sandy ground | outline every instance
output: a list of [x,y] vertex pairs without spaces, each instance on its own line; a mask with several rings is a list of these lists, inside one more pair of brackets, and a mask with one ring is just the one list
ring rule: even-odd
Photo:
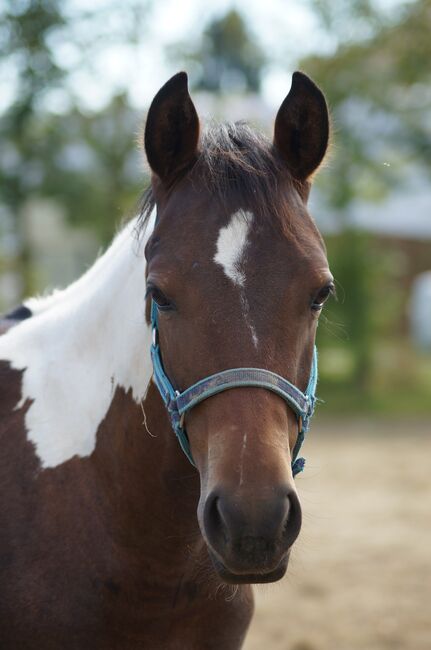
[[307,469],[297,480],[304,513],[303,530],[296,546],[286,578],[279,583],[256,589],[256,613],[243,650],[431,650],[431,422],[379,423],[365,421],[333,425],[316,423],[305,445]]

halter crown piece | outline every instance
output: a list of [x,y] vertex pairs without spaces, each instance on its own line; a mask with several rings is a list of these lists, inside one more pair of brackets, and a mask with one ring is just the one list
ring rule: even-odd
[[207,377],[194,384],[182,392],[175,390],[164,370],[159,346],[158,323],[158,308],[153,299],[151,307],[152,340],[151,355],[153,366],[153,378],[168,411],[173,429],[178,439],[180,446],[192,465],[195,465],[191,452],[188,438],[184,424],[185,414],[195,406],[206,399],[220,392],[238,387],[251,386],[264,388],[273,392],[280,396],[295,413],[298,419],[298,437],[292,453],[292,472],[294,476],[304,469],[305,459],[297,457],[313,414],[316,399],[315,394],[317,382],[317,350],[314,346],[310,377],[307,387],[304,393],[290,382],[277,374],[262,368],[235,368],[226,370]]

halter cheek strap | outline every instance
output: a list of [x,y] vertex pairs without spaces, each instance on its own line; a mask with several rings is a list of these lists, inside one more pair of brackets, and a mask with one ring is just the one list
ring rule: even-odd
[[158,310],[156,304],[153,300],[151,308],[151,318],[153,337],[151,349],[151,355],[153,366],[153,378],[169,413],[172,426],[182,449],[191,463],[195,465],[191,452],[188,438],[184,425],[185,414],[195,406],[206,399],[220,392],[238,387],[250,386],[264,388],[273,392],[280,396],[295,413],[298,419],[298,437],[292,453],[292,471],[294,476],[303,470],[306,459],[297,457],[309,427],[309,423],[314,411],[317,380],[317,350],[314,346],[310,378],[305,392],[303,392],[283,377],[266,369],[245,367],[229,369],[204,378],[182,392],[175,390],[164,370],[160,352],[158,332]]

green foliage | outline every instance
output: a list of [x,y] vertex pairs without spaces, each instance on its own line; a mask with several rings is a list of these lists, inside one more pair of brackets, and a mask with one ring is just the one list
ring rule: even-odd
[[27,112],[33,108],[39,97],[47,85],[51,85],[61,80],[63,73],[54,60],[53,54],[47,43],[47,36],[54,30],[64,25],[64,20],[61,10],[61,3],[57,0],[35,0],[24,2],[17,2],[13,0],[6,0],[0,34],[0,49],[2,59],[12,56],[17,60],[19,69],[19,85],[16,103],[13,112],[16,120],[23,120]]
[[104,243],[109,242],[115,225],[123,214],[130,212],[135,203],[143,182],[142,166],[134,135],[138,129],[139,118],[128,106],[124,94],[115,97],[101,115],[87,115],[75,109],[66,115],[45,117],[45,130],[49,132],[51,144],[54,148],[45,159],[51,161],[45,166],[45,176],[43,182],[39,187],[39,192],[45,196],[56,198],[62,202],[66,209],[70,223],[77,225],[85,225],[95,231]]
[[47,35],[55,28],[63,24],[59,0],[40,0],[18,3],[9,0],[4,11],[3,27],[0,33],[2,55],[0,61],[4,62],[5,57],[12,57],[16,60],[19,71],[17,94],[15,101],[9,108],[1,122],[0,131],[0,140],[2,141],[3,163],[0,167],[0,185],[2,189],[1,201],[9,206],[17,222],[17,233],[21,234],[21,243],[19,252],[24,291],[31,290],[30,252],[19,222],[20,208],[35,178],[34,167],[40,159],[41,149],[35,126],[38,99],[47,86],[52,86],[60,82],[63,73],[56,64],[52,53],[47,44]]
[[[431,132],[429,127],[431,74],[431,0],[416,0],[389,12],[372,0],[307,0],[332,39],[334,47],[332,55],[307,57],[300,65],[326,92],[333,117],[335,135],[330,164],[316,182],[338,224],[338,234],[327,238],[330,263],[338,285],[339,302],[330,302],[321,318],[318,335],[322,374],[318,393],[338,410],[373,408],[376,412],[396,406],[401,410],[429,408],[429,362],[414,356],[407,344],[400,344],[400,314],[406,302],[407,285],[400,286],[401,265],[392,252],[371,236],[357,232],[348,223],[352,205],[356,200],[381,201],[392,188],[403,184],[409,164],[431,170]],[[0,9],[0,67],[16,75],[15,94],[0,123],[0,210],[8,209],[20,247],[17,259],[0,259],[0,273],[19,267],[26,293],[33,291],[35,274],[22,220],[23,208],[29,197],[54,198],[64,207],[69,223],[93,228],[102,242],[108,242],[121,215],[130,212],[145,181],[135,141],[140,119],[129,107],[125,93],[113,91],[113,98],[101,113],[88,113],[77,104],[67,82],[74,68],[64,68],[56,53],[56,44],[70,41],[82,54],[75,67],[90,67],[93,53],[112,44],[137,43],[147,35],[143,26],[151,0],[105,0],[94,8],[71,12],[69,3],[58,0],[4,0]],[[233,9],[211,21],[196,42],[171,49],[177,67],[178,53],[187,64],[193,88],[221,94],[259,91],[264,72],[271,62],[257,41],[243,15]],[[59,89],[68,100],[62,115],[50,111],[48,98],[51,91]],[[405,391],[402,380],[414,387],[414,400]]]
[[377,6],[377,3],[372,0],[307,0],[310,6],[320,20],[322,27],[330,34],[336,37],[338,43],[361,41],[373,35],[380,31],[385,22],[391,22],[392,15],[397,12],[392,4],[390,15],[388,11],[383,15],[382,5]]
[[[373,173],[379,173],[381,178],[388,177],[387,171],[382,166],[384,152],[395,162],[416,160],[431,170],[431,134],[427,120],[431,105],[431,99],[428,91],[431,81],[431,70],[429,64],[431,57],[431,0],[419,0],[406,6],[395,25],[390,22],[369,38],[358,42],[343,44],[333,55],[325,57],[310,57],[302,62],[304,69],[318,80],[324,89],[334,116],[334,121],[337,134],[337,156],[340,149],[347,151],[353,164],[370,165]],[[356,104],[368,107],[369,131],[365,131],[366,118],[360,131],[355,131],[348,112]],[[380,116],[380,131],[375,134],[379,139],[381,146],[376,148],[370,147],[370,140],[373,136],[373,118]]]
[[[375,265],[371,261],[373,254],[370,248],[368,237],[351,229],[346,229],[341,235],[328,241],[328,255],[331,262],[331,269],[337,284],[338,303],[332,302],[322,316],[323,331],[319,333],[319,340],[323,345],[331,343],[334,335],[342,338],[347,333],[349,346],[354,352],[353,366],[351,370],[352,380],[356,390],[366,391],[371,362],[371,344],[373,327],[372,315],[376,306],[372,298],[373,277],[376,273]],[[342,325],[331,325],[333,320]]]
[[[401,309],[406,303],[406,287],[401,287],[398,267],[390,250],[376,238],[355,231],[350,224],[351,205],[356,201],[381,201],[393,187],[401,188],[421,166],[426,174],[431,168],[431,135],[428,118],[431,108],[430,84],[431,80],[431,1],[418,0],[385,15],[377,10],[375,4],[365,0],[352,2],[318,0],[313,2],[329,32],[337,35],[339,46],[332,55],[307,57],[300,66],[317,81],[325,91],[333,118],[334,140],[329,165],[317,183],[329,209],[338,221],[339,234],[328,239],[328,252],[332,270],[339,283],[340,303],[328,305],[328,322],[321,325],[319,335],[323,354],[328,353],[322,365],[335,371],[322,376],[322,395],[337,394],[351,408],[366,397],[369,405],[374,397],[377,409],[388,403],[382,396],[403,393],[396,385],[397,372],[379,373],[386,362],[378,352],[400,332]],[[396,343],[391,349],[392,358],[396,358],[416,387],[419,403],[426,391],[425,386],[398,355]]]
[[[142,184],[142,170],[134,138],[138,125],[137,117],[128,107],[125,94],[114,96],[102,114],[87,114],[74,105],[73,97],[67,85],[69,71],[59,66],[53,45],[60,35],[66,40],[68,25],[64,13],[67,8],[62,0],[8,0],[1,9],[0,45],[0,65],[9,67],[15,71],[17,80],[15,95],[0,122],[1,157],[0,164],[0,207],[7,207],[15,225],[15,237],[19,242],[17,259],[8,261],[9,266],[18,267],[23,280],[23,294],[29,294],[35,290],[31,256],[25,227],[22,222],[25,202],[34,197],[56,198],[62,205],[70,222],[74,224],[86,224],[96,231],[103,242],[108,241],[120,216],[131,209]],[[69,98],[70,110],[60,115],[50,112],[44,100],[53,89],[59,89]],[[129,0],[122,9],[123,14],[135,18],[133,29],[139,24],[139,13],[146,3]],[[98,43],[101,29],[105,30],[104,23],[91,32],[94,46]],[[84,20],[91,21],[91,12],[86,11]],[[115,30],[111,31],[108,40],[116,37]],[[83,18],[78,12],[74,20],[78,22]],[[125,31],[120,38],[128,37]]]

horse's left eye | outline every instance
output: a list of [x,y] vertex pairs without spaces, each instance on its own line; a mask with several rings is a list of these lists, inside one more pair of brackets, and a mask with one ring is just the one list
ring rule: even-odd
[[168,298],[165,295],[161,290],[154,286],[148,285],[146,293],[146,297],[150,296],[160,310],[169,310],[174,308],[174,303]]
[[323,307],[325,302],[330,295],[335,293],[335,287],[333,282],[330,282],[318,292],[316,296],[315,296],[311,305],[311,309],[314,311],[320,311]]

